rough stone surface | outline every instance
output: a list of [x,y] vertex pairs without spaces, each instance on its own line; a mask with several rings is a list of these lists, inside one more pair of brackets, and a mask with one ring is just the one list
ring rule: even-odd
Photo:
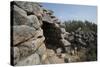
[[20,56],[19,49],[16,47],[13,48],[14,52],[14,64],[16,64],[19,60]]
[[46,50],[46,48],[45,44],[42,44],[37,51],[37,52],[41,57],[45,54]]
[[40,28],[40,24],[38,18],[34,15],[30,15],[26,18],[28,18],[28,22],[25,24],[28,25],[31,27],[35,27],[33,28],[38,29]]
[[19,66],[23,66],[32,65],[37,64],[35,65],[40,64],[40,60],[39,55],[35,53],[36,54],[31,54],[33,55],[29,56],[23,60],[20,61],[16,64]]
[[59,48],[56,50],[57,54],[61,54],[62,50],[63,49]]
[[54,22],[52,21],[50,16],[44,13],[43,15],[43,19],[41,19],[45,22],[52,23]]
[[22,9],[15,5],[14,6],[14,25],[27,25],[31,27],[34,27],[35,29],[39,29],[41,24],[40,24],[38,19],[37,16],[33,15],[31,15],[27,16],[27,13]]
[[13,10],[14,12],[14,25],[21,25],[26,23],[27,21],[27,13],[22,9],[15,5],[14,6]]
[[38,14],[43,12],[42,8],[37,4],[32,2],[27,2],[23,1],[25,2],[18,1],[14,2],[21,8],[30,14]]
[[15,46],[16,45],[19,43],[25,42],[24,41],[29,39],[35,36],[35,32],[34,28],[24,25],[20,25],[22,26],[13,26],[13,40],[14,38],[13,42]]
[[[44,64],[48,64],[65,63],[81,61],[84,61],[90,58],[86,57],[88,51],[88,53],[92,53],[89,51],[95,48],[97,43],[95,41],[97,36],[95,32],[85,32],[81,31],[81,28],[79,28],[75,31],[70,33],[65,30],[65,25],[55,16],[54,15],[52,10],[47,9],[43,8],[43,7],[41,4],[37,3],[21,1],[14,1],[13,8],[12,7],[13,13],[13,24],[11,27],[13,31],[12,34],[13,32],[13,43],[11,49],[13,49],[13,56],[12,56],[14,61],[13,65],[23,66],[30,65]],[[85,49],[89,48],[88,49],[88,50]]]
[[52,56],[48,58],[50,63],[53,64],[55,64],[64,63],[64,59],[59,58],[56,56]]
[[61,39],[61,43],[62,42],[64,46],[68,46],[72,44],[71,43],[64,39]]

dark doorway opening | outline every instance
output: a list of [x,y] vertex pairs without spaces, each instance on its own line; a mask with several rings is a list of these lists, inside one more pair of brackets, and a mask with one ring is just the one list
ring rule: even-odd
[[43,33],[45,37],[45,44],[48,49],[54,49],[52,50],[56,51],[56,49],[60,47],[60,49],[61,47],[63,51],[64,50],[62,45],[61,44],[60,40],[61,38],[61,30],[59,28],[55,27],[55,25],[51,23],[48,23],[43,21],[42,30],[43,28]]

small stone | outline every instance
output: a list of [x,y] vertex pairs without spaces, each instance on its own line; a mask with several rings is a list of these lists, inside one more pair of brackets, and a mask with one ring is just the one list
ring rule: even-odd
[[67,46],[71,45],[71,43],[64,39],[59,40],[62,42],[63,46]]
[[57,54],[59,54],[63,51],[61,50],[63,49],[59,48],[57,49],[56,50]]

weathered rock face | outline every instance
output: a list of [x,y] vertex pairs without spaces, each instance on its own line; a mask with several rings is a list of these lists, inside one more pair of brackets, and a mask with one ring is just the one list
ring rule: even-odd
[[31,54],[33,55],[27,57],[27,58],[23,60],[18,62],[17,65],[18,66],[24,66],[36,64],[41,64],[39,55],[36,53],[35,54]]
[[31,2],[27,2],[23,1],[25,2],[21,1],[15,1],[15,4],[22,9],[26,11],[28,15],[33,14],[37,15],[38,14],[42,14],[43,13],[43,9],[41,8],[39,4]]
[[27,17],[27,13],[23,10],[15,5],[14,6],[14,25],[26,25],[32,27],[36,29],[39,29],[40,25],[39,21],[37,17],[38,16],[32,15],[28,15]]
[[14,34],[13,32],[14,39],[13,37],[14,41],[13,39],[14,44],[12,45],[16,45],[20,43],[25,41],[26,40],[30,39],[30,38],[34,37],[35,33],[35,32],[34,28],[24,25],[20,25],[22,26],[13,26],[13,30]]
[[[52,64],[68,62],[72,62],[79,61],[80,57],[78,56],[73,56],[77,54],[78,48],[80,48],[84,46],[86,47],[88,46],[86,42],[83,41],[84,38],[84,40],[86,39],[87,41],[87,36],[89,37],[91,35],[91,37],[93,37],[93,39],[91,38],[90,40],[88,37],[88,40],[93,42],[94,37],[94,35],[89,34],[89,33],[86,35],[83,35],[83,33],[78,34],[74,32],[72,33],[66,32],[65,28],[60,24],[60,20],[55,16],[53,15],[53,11],[42,8],[42,6],[38,3],[27,2],[20,1],[16,1],[12,2],[13,20],[13,24],[11,28],[12,28],[13,32],[13,45],[12,43],[13,55],[12,55],[14,62],[11,64],[20,66],[24,65],[43,64]],[[80,55],[86,54],[85,53],[83,49],[83,51],[84,53]],[[78,45],[79,44],[81,45]]]
[[16,1],[12,3],[13,5],[12,4],[13,18],[13,27],[12,25],[13,31],[13,46],[12,44],[13,48],[12,46],[14,52],[13,57],[14,58],[13,61],[14,59],[13,65],[30,65],[37,64],[41,64],[41,60],[43,55],[45,54],[46,50],[45,44],[44,42],[45,38],[43,34],[43,29],[42,31],[41,26],[42,22],[41,24],[40,21],[43,22],[39,19],[39,15],[36,15],[40,13],[42,16],[42,11],[43,11],[39,4],[34,3],[30,2],[26,2]]
[[13,2],[12,8],[13,14],[13,27],[12,25],[13,31],[13,47],[14,53],[13,58],[14,56],[14,63],[12,64],[17,65],[26,65],[39,64],[60,63],[64,63],[64,58],[60,58],[56,55],[60,55],[63,52],[68,52],[68,49],[67,49],[70,45],[70,43],[64,38],[69,35],[65,33],[67,33],[64,28],[61,28],[59,24],[60,21],[53,15],[53,11],[41,8],[43,7],[38,4],[39,3],[25,2],[20,1],[17,1]]

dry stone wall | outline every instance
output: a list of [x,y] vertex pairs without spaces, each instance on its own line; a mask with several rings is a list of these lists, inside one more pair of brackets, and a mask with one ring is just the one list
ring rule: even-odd
[[[73,56],[69,54],[72,53],[71,48],[72,44],[71,46],[71,39],[70,33],[66,32],[65,29],[66,28],[61,27],[60,21],[57,17],[53,15],[53,11],[52,10],[48,10],[44,8],[43,7],[43,6],[38,3],[29,2],[19,1],[15,1],[13,2],[12,3],[11,10],[13,13],[13,25],[11,27],[13,30],[13,43],[11,49],[12,47],[12,53],[13,51],[12,57],[14,61],[12,64],[15,65],[26,65],[49,64],[63,63],[68,62],[72,62],[79,61],[79,57],[77,56]],[[69,37],[70,35],[70,39]]]

